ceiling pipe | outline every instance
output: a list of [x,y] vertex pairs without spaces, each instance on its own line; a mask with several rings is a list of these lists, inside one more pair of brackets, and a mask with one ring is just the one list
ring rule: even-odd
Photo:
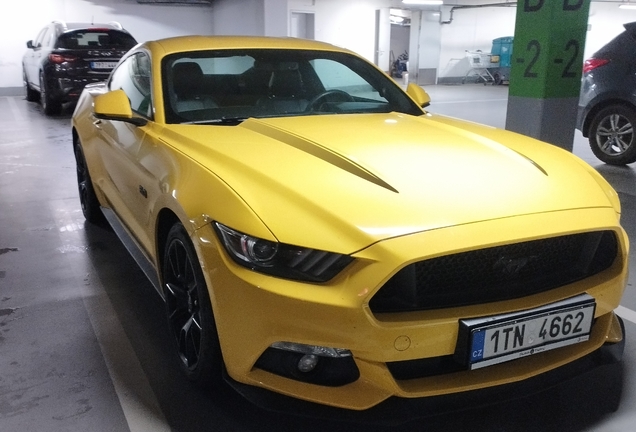
[[449,20],[445,21],[440,21],[441,24],[451,24],[453,20],[453,14],[456,9],[471,9],[475,8],[496,7],[517,7],[517,2],[502,2],[496,3],[476,5],[463,5],[455,6],[451,7]]

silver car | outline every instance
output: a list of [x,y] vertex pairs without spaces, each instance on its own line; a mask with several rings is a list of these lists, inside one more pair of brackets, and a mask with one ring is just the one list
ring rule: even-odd
[[603,162],[613,165],[624,165],[636,162],[636,144],[634,130],[636,123],[636,22],[624,24],[625,30],[585,61],[578,111],[577,127],[589,140],[592,151]]

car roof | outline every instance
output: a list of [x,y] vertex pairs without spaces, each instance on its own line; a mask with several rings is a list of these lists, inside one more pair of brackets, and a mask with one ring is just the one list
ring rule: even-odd
[[593,54],[592,57],[598,58],[617,59],[622,59],[626,61],[632,58],[634,53],[636,50],[636,22],[623,24],[625,30],[608,42]]
[[233,36],[210,36],[192,35],[167,38],[149,42],[146,44],[152,49],[156,47],[163,50],[165,55],[182,52],[216,49],[298,49],[330,51],[337,51],[350,53],[350,51],[328,43],[289,37]]
[[60,26],[65,32],[68,31],[87,29],[104,29],[125,31],[120,23],[116,22],[100,23],[74,22],[53,21],[53,24]]

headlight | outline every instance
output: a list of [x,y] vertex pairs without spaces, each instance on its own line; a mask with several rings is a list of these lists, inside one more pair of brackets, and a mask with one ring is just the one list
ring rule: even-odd
[[223,245],[230,256],[236,263],[255,271],[287,279],[315,282],[325,282],[333,278],[353,260],[350,256],[307,248],[269,241],[239,232],[215,221],[214,225]]

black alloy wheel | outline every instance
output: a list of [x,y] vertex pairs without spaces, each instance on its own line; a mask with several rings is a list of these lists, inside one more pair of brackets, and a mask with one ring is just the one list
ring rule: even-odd
[[636,138],[634,132],[634,128],[636,124],[636,113],[634,110],[622,105],[614,105],[602,109],[594,118],[591,124],[589,135],[589,140],[592,151],[600,160],[608,164],[615,165],[624,165],[632,163],[636,161]]
[[76,138],[74,145],[74,153],[76,161],[76,167],[78,190],[81,207],[85,218],[89,222],[96,224],[102,223],[105,219],[101,210],[99,201],[95,193],[80,142]]
[[174,339],[180,366],[188,379],[200,385],[207,386],[217,383],[221,377],[222,358],[215,324],[206,284],[193,246],[182,224],[177,223],[170,230],[167,238],[162,271],[165,300],[169,326]]
[[46,81],[42,72],[40,72],[40,102],[42,106],[43,110],[45,114],[50,116],[55,115],[59,115],[62,110],[62,105],[60,101],[54,99],[50,94],[47,88]]

